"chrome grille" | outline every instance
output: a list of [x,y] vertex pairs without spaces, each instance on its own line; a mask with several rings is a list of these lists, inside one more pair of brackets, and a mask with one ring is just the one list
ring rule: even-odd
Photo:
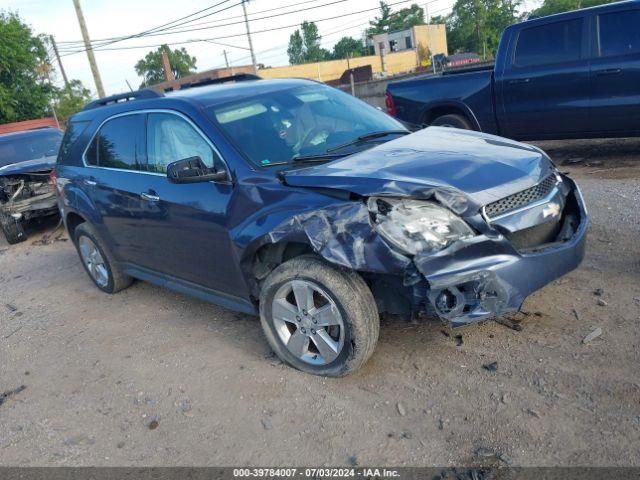
[[550,193],[556,184],[556,179],[555,175],[551,174],[534,186],[489,204],[485,206],[485,213],[488,218],[494,218],[507,212],[512,211],[544,198]]

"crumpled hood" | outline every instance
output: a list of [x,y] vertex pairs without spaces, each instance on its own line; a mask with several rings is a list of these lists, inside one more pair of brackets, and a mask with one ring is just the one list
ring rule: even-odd
[[50,156],[7,165],[3,167],[0,167],[0,176],[34,173],[51,171],[56,166],[56,156]]
[[393,195],[429,198],[441,192],[450,197],[463,195],[469,204],[460,211],[475,208],[533,186],[550,173],[552,165],[546,156],[537,148],[499,137],[477,132],[439,127],[431,127],[382,144],[362,152],[324,164],[285,172],[284,177],[287,184],[293,186],[340,189],[363,195]]

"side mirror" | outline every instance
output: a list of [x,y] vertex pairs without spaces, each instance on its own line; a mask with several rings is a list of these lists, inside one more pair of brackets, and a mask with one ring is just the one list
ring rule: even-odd
[[167,166],[167,177],[170,182],[179,184],[186,183],[195,183],[213,181],[222,181],[227,179],[227,173],[223,170],[219,171],[214,168],[210,168],[206,166],[199,156],[195,156],[173,162]]

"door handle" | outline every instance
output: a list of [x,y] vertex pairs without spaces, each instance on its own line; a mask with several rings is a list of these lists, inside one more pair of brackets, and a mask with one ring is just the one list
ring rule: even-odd
[[97,182],[93,180],[88,179],[84,179],[83,182],[85,185],[90,186],[96,186],[97,184]]
[[160,201],[160,197],[156,195],[144,192],[140,194],[141,199],[152,202],[156,202]]
[[528,83],[532,80],[529,78],[523,78],[519,79],[514,79],[509,81],[509,84],[523,84]]
[[621,73],[623,69],[619,68],[611,68],[613,69],[608,69],[600,70],[596,72],[596,75],[601,76],[612,75],[616,75]]

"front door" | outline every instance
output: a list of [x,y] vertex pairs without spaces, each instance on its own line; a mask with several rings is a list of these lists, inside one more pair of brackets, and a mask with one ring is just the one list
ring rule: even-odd
[[587,57],[588,34],[583,17],[524,28],[517,36],[512,57],[508,62],[497,86],[498,98],[496,108],[503,134],[510,138],[529,139],[569,135],[584,131],[588,124],[589,94],[589,63]]
[[235,294],[245,289],[234,256],[227,226],[227,215],[234,190],[231,182],[207,182],[188,184],[175,184],[170,182],[166,176],[167,165],[175,161],[196,156],[200,157],[207,166],[222,169],[228,169],[211,143],[190,120],[177,113],[165,112],[149,112],[146,120],[147,162],[144,188],[138,192],[143,203],[143,226],[138,230],[139,243],[145,245],[147,251],[140,262],[142,266],[163,274],[223,292]]
[[596,15],[597,35],[595,58],[591,61],[591,87],[592,119],[594,131],[609,135],[640,132],[640,8]]

